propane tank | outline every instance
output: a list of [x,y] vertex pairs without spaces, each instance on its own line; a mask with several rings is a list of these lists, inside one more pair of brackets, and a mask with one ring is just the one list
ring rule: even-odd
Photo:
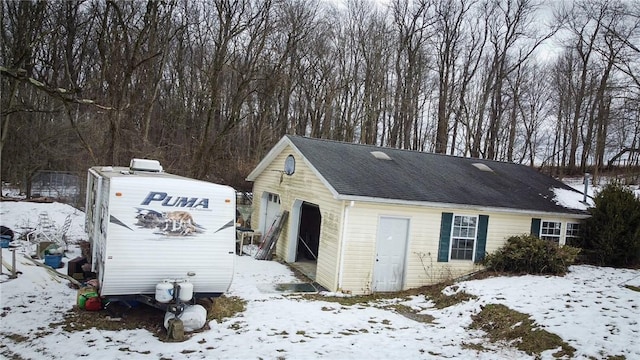
[[173,290],[174,286],[171,280],[166,279],[156,285],[155,300],[161,303],[170,303],[173,299]]
[[192,299],[193,295],[193,291],[194,287],[192,283],[191,283],[186,279],[177,284],[180,290],[179,293],[179,299],[184,302],[190,301]]

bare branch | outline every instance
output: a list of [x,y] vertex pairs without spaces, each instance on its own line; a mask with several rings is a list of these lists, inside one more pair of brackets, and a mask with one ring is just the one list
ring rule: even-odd
[[97,103],[93,100],[78,97],[75,91],[70,91],[66,89],[53,87],[46,84],[31,77],[27,76],[26,70],[22,69],[9,69],[3,66],[0,66],[0,75],[11,78],[30,85],[41,91],[45,92],[52,97],[57,99],[65,103],[73,103],[93,106],[105,110],[113,110],[113,107],[104,106]]

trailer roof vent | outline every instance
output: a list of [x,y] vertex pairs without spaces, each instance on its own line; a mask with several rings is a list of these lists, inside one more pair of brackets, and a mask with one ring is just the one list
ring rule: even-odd
[[130,163],[130,171],[139,171],[158,172],[162,172],[163,170],[162,166],[160,165],[159,161],[155,160],[143,159],[137,159],[133,158]]

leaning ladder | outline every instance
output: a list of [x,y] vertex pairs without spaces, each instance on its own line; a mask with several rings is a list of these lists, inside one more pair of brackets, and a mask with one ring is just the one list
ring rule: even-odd
[[269,229],[262,242],[261,242],[257,252],[255,258],[259,260],[266,260],[271,258],[276,243],[282,230],[284,223],[287,219],[288,215],[288,211],[285,210],[275,218],[273,223]]

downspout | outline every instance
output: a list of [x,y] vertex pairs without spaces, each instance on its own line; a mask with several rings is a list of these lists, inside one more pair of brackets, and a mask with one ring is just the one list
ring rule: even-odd
[[345,206],[345,209],[343,213],[342,228],[342,232],[340,244],[341,244],[340,251],[340,260],[338,272],[338,283],[337,290],[340,291],[342,290],[343,276],[344,263],[345,257],[346,240],[347,230],[347,226],[349,218],[349,209],[355,205],[355,201],[350,201],[349,205]]

